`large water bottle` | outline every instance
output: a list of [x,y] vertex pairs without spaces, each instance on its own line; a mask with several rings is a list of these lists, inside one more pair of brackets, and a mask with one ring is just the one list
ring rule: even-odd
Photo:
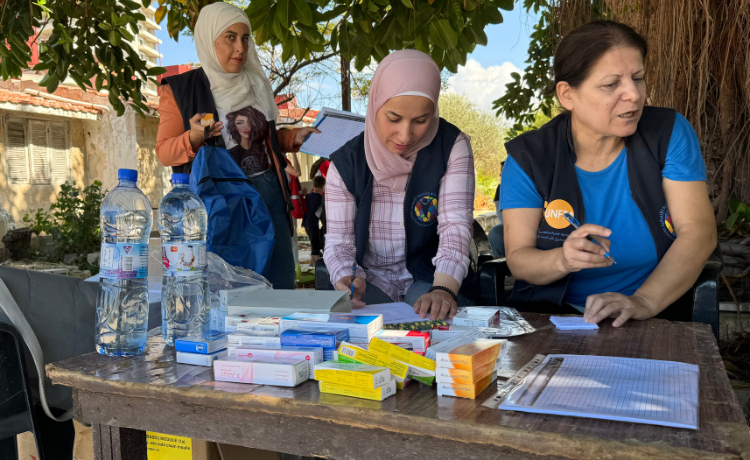
[[149,200],[136,184],[138,174],[136,170],[120,169],[118,173],[119,184],[102,201],[100,217],[101,236],[102,240],[100,258],[100,279],[97,303],[96,348],[100,354],[112,356],[130,356],[140,354],[144,349],[147,341],[148,303],[148,242],[152,226],[152,209]]
[[200,198],[188,188],[189,175],[185,174],[172,174],[173,190],[166,195],[159,206],[158,217],[159,229],[162,241],[163,282],[162,287],[162,335],[168,345],[174,345],[175,339],[203,331],[210,318],[210,299],[207,272],[207,211]]

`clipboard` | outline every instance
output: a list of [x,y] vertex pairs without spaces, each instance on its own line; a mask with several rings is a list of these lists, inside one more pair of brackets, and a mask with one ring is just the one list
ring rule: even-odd
[[307,137],[300,148],[300,152],[320,157],[327,158],[349,141],[359,135],[364,131],[365,123],[365,117],[358,114],[332,109],[324,106],[316,118],[313,126],[321,131],[321,134],[312,134]]

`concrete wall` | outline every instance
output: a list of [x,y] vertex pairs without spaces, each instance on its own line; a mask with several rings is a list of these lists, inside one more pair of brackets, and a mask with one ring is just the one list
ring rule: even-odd
[[[0,124],[0,205],[12,215],[16,223],[21,224],[22,219],[27,212],[32,212],[39,208],[48,209],[51,203],[56,200],[60,189],[59,185],[54,185],[9,184],[7,174],[7,158],[5,154],[5,135],[3,124]],[[87,184],[86,158],[85,125],[89,121],[85,120],[66,118],[40,113],[26,114],[12,111],[0,110],[0,117],[25,117],[43,120],[52,120],[58,122],[67,122],[70,128],[71,161],[72,177],[76,184]]]
[[156,155],[155,150],[156,139],[158,130],[159,118],[153,117],[149,117],[143,118],[135,114],[136,143],[139,177],[139,186],[148,197],[153,208],[157,208],[165,194],[171,189],[170,179],[171,179],[171,168],[162,166]]

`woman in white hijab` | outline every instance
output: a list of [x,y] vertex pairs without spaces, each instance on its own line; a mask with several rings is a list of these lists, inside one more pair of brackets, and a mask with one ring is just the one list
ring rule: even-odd
[[[291,199],[285,171],[294,174],[299,168],[297,157],[293,156],[294,165],[288,166],[283,152],[296,152],[309,133],[318,132],[314,127],[276,131],[275,120],[279,114],[271,87],[258,59],[247,16],[241,9],[227,3],[214,3],[202,9],[195,28],[195,42],[201,68],[163,79],[160,91],[160,122],[155,152],[163,165],[172,167],[174,172],[189,173],[195,153],[206,143],[227,148],[261,195],[271,215],[274,226],[275,240],[272,258],[264,274],[276,289],[293,289],[295,285],[295,269],[291,243],[292,232]],[[210,122],[210,130],[204,126]]]

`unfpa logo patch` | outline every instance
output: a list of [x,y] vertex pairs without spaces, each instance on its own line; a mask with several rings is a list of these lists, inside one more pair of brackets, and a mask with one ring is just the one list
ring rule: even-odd
[[673,240],[676,239],[676,235],[673,223],[666,204],[661,207],[660,213],[660,222],[663,230],[667,236]]
[[430,193],[422,193],[414,200],[412,217],[417,223],[423,226],[427,226],[436,221],[438,212],[438,199]]
[[544,217],[548,225],[556,229],[563,229],[569,226],[571,224],[565,219],[564,215],[566,212],[575,217],[575,215],[572,206],[566,201],[558,199],[549,203],[545,203],[545,208]]

